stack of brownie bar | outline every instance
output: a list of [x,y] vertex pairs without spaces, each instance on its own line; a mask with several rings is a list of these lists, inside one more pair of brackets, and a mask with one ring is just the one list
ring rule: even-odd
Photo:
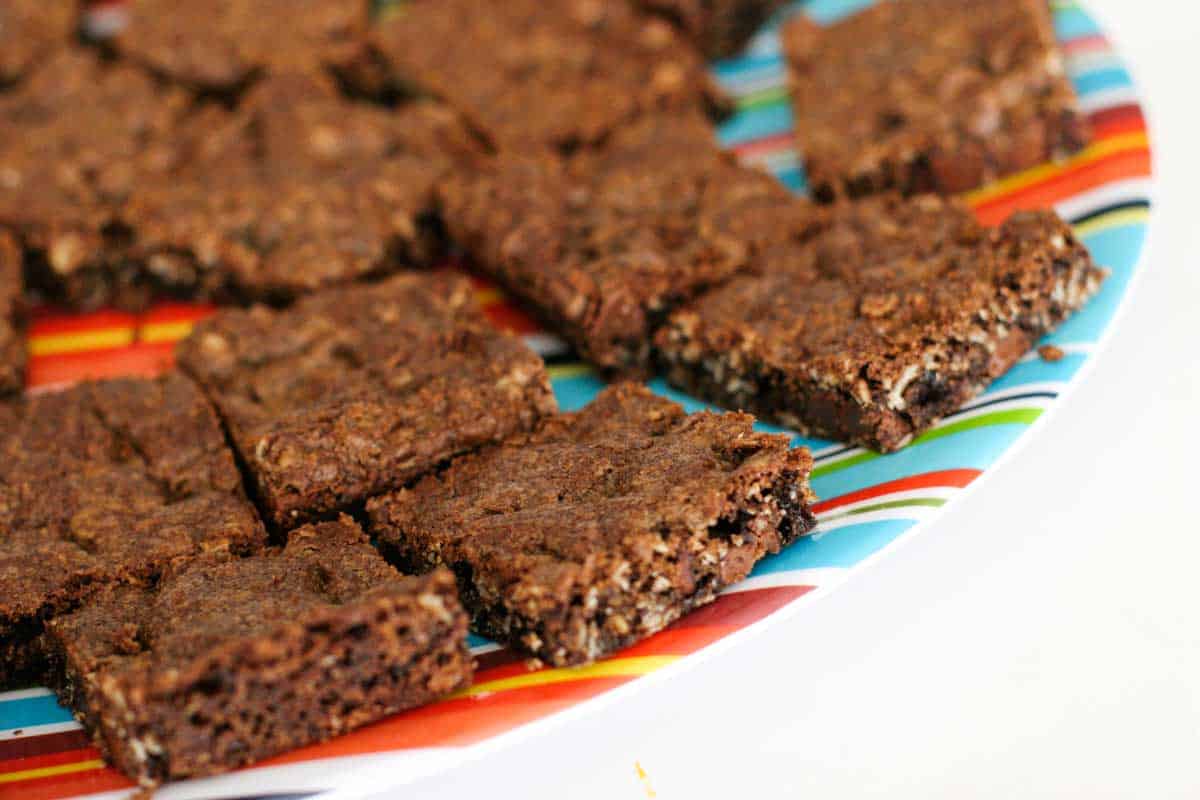
[[[747,410],[797,430],[891,452],[983,389],[1096,291],[1104,273],[1053,211],[1023,212],[990,229],[948,193],[1079,148],[1087,134],[1062,71],[1043,0],[894,0],[822,30],[799,18],[784,27],[813,201],[720,150],[713,120],[729,108],[703,59],[731,54],[783,3],[778,0],[410,0],[373,20],[367,0],[225,0],[204,5],[132,0],[115,35],[96,40],[64,5],[21,2],[0,8],[0,389],[0,574],[0,687],[42,679],[57,690],[115,765],[145,784],[218,772],[331,736],[457,690],[471,681],[468,628],[555,666],[590,662],[656,632],[746,576],[757,562],[812,530],[811,455],[784,436],[756,433]],[[142,306],[163,294],[228,304],[179,345],[176,370],[160,378],[87,382],[56,393],[20,396],[25,308],[44,299],[75,309]],[[491,327],[475,304],[469,279],[435,267],[452,247],[505,288],[609,378],[644,378],[660,368],[671,382],[737,412],[691,414],[633,382],[616,382],[580,411],[559,414],[544,362],[518,338]]]

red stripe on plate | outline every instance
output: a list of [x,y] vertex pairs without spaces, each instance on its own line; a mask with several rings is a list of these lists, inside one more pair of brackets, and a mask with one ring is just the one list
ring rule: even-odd
[[957,469],[926,473],[903,478],[869,487],[817,503],[813,507],[814,512],[819,513],[856,502],[886,495],[896,492],[932,487],[950,487],[963,488],[981,474],[981,470],[971,469]]
[[[55,733],[17,737],[0,741],[0,762],[34,757],[49,753],[54,753],[81,749],[88,746],[90,741],[84,731],[77,729]],[[18,770],[25,767],[13,767]]]
[[152,377],[169,370],[174,364],[173,342],[151,344],[137,343],[128,347],[41,356],[30,359],[27,372],[27,384],[28,388],[56,386],[73,383],[86,379],[96,379],[130,375]]

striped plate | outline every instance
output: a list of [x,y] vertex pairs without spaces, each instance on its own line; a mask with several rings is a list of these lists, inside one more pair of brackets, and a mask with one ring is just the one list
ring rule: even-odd
[[[1130,77],[1092,19],[1074,3],[1055,6],[1055,20],[1073,78],[1094,126],[1097,141],[1067,163],[1041,166],[972,193],[969,198],[984,220],[996,222],[1016,208],[1052,205],[1075,224],[1078,233],[1112,275],[1090,305],[1045,340],[1062,348],[1066,357],[1052,364],[1029,356],[975,400],[897,454],[885,456],[825,441],[795,439],[814,450],[820,532],[759,565],[751,578],[663,632],[600,663],[578,668],[531,670],[512,653],[480,639],[474,643],[481,669],[474,685],[450,699],[228,775],[173,785],[161,792],[164,798],[302,795],[354,785],[380,790],[455,766],[467,758],[547,730],[568,707],[579,713],[651,685],[736,642],[740,634],[807,605],[804,600],[841,584],[860,566],[917,532],[1031,430],[1085,369],[1106,337],[1136,270],[1148,222],[1151,167],[1145,124]],[[31,323],[29,383],[36,388],[97,376],[157,373],[170,365],[172,345],[212,309],[199,305],[163,304],[140,316],[108,311],[83,316],[40,311]],[[130,782],[104,765],[75,722],[45,689],[0,693],[0,796],[31,800],[129,792]],[[748,162],[763,165],[799,191],[804,179],[794,148],[777,38],[768,26],[741,58],[714,64],[716,74],[740,100],[740,112],[721,130],[722,140]],[[585,366],[566,362],[564,346],[506,303],[493,287],[480,284],[479,293],[494,322],[527,335],[531,344],[550,359],[555,388],[563,408],[578,408],[602,386]],[[862,0],[813,0],[802,10],[826,21],[864,4]],[[703,406],[655,381],[652,387],[696,409]]]

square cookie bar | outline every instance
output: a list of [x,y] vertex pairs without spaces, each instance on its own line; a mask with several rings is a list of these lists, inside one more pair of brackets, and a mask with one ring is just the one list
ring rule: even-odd
[[784,47],[792,68],[797,137],[811,190],[820,200],[884,191],[953,193],[971,189],[998,177],[1068,155],[1086,145],[1090,132],[1057,46],[1047,0],[894,0],[877,4],[826,28],[799,14],[783,31]]
[[412,273],[395,276],[380,284],[333,290],[308,297],[287,309],[226,310],[198,325],[176,354],[182,368],[197,378],[218,406],[267,520],[285,529],[357,505],[373,494],[400,487],[451,457],[527,429],[557,408],[542,360],[516,337],[490,327],[474,304],[471,286],[465,278],[442,273]]
[[457,460],[440,473],[425,478],[412,487],[368,502],[372,533],[383,548],[407,568],[419,571],[445,564],[457,574],[461,596],[477,630],[557,666],[590,661],[654,633],[688,611],[713,600],[721,589],[745,577],[757,561],[808,532],[814,523],[807,480],[812,461],[807,449],[790,450],[787,436],[754,433],[747,414],[694,414],[634,383],[607,388],[584,410],[549,418],[532,433]]
[[349,517],[292,531],[286,546],[243,558],[214,553],[171,569],[156,584],[109,587],[80,610],[50,622],[48,635],[59,693],[88,729],[110,762],[143,785],[228,770],[292,748],[320,741],[445,694],[468,684],[474,667],[466,645],[467,619],[458,602],[452,574],[440,570],[421,577],[404,577],[388,566]]
[[666,110],[705,110],[724,102],[698,53],[662,18],[637,12],[631,3],[573,0],[545,3],[538,0],[507,0],[501,3],[481,3],[476,0],[415,0],[403,4],[381,22],[375,35],[371,58],[380,63],[359,72],[376,75],[386,90],[427,94],[440,98],[460,113],[495,149],[526,153],[546,149],[564,152],[595,145],[632,120]]
[[45,622],[73,609],[105,585],[151,579],[171,563],[211,551],[252,552],[265,545],[266,533],[241,488],[241,480],[215,414],[197,387],[184,376],[174,373],[158,380],[128,379],[82,384],[64,391],[22,398],[0,405],[0,603],[0,687],[41,678],[44,670],[41,636]]
[[758,248],[788,226],[777,224],[785,212],[795,218],[793,227],[801,227],[808,203],[796,199],[771,175],[739,165],[717,147],[710,126],[697,116],[644,119],[615,134],[602,148],[571,158],[503,154],[478,170],[460,172],[441,188],[442,209],[448,231],[482,269],[530,307],[553,330],[567,338],[581,355],[609,373],[636,375],[648,372],[653,331],[676,305],[752,266]]
[[1051,211],[1019,212],[995,229],[980,225],[965,205],[929,194],[910,199],[884,195],[826,208],[823,232],[800,244],[770,272],[734,280],[672,315],[655,342],[668,381],[729,408],[741,408],[814,436],[850,442],[884,452],[895,451],[980,392],[1015,363],[1044,334],[1075,312],[1097,291],[1104,275],[1068,226]]

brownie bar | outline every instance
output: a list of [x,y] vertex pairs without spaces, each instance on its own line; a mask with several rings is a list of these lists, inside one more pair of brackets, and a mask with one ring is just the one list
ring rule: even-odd
[[83,384],[59,393],[22,398],[0,405],[0,618],[0,687],[39,678],[42,668],[40,638],[44,622],[76,607],[103,585],[151,578],[172,561],[216,550],[250,553],[265,544],[264,529],[242,491],[240,477],[214,412],[197,388],[184,376],[173,374],[157,380],[129,379]]
[[545,148],[564,151],[598,143],[635,118],[663,110],[704,109],[723,103],[700,58],[663,19],[639,13],[626,2],[507,0],[502,3],[480,3],[475,0],[411,0],[382,22],[374,38],[373,58],[383,62],[361,72],[380,73],[393,90],[426,93],[442,98],[458,111],[497,149],[524,153]]
[[825,229],[763,275],[736,279],[674,314],[658,335],[655,343],[670,382],[730,408],[742,408],[811,435],[851,442],[886,453],[900,448],[1000,377],[1043,335],[1081,307],[1096,292],[1104,276],[1066,224],[1050,211],[1017,213],[996,229],[980,226],[964,204],[928,195],[906,200],[886,195],[828,208]]
[[1090,133],[1057,48],[1047,0],[908,0],[880,3],[825,29],[800,15],[784,31],[785,48],[792,67],[797,136],[812,191],[821,200],[884,191],[953,193],[969,189],[1008,173],[1066,156],[1086,145]]
[[529,428],[556,408],[544,365],[519,339],[491,328],[474,305],[468,280],[443,274],[403,274],[378,285],[328,291],[305,299],[284,312],[261,307],[225,311],[199,325],[178,350],[178,363],[200,381],[217,405],[254,485],[266,518],[284,528],[358,504],[373,494],[401,486],[451,457]]
[[633,0],[636,4],[653,13],[662,15],[671,21],[710,58],[721,58],[734,55],[760,28],[774,12],[786,5],[789,0]]
[[453,576],[441,570],[422,577],[403,577],[383,561],[350,517],[294,530],[286,546],[242,559],[214,553],[171,569],[157,584],[109,588],[78,612],[52,620],[47,631],[60,695],[85,725],[110,762],[143,785],[225,771],[300,746],[320,741],[468,685],[474,667],[466,644],[467,618],[457,600]]
[[716,147],[709,125],[694,117],[658,117],[635,123],[615,135],[602,149],[570,159],[504,154],[479,170],[457,174],[444,184],[440,194],[446,228],[480,267],[528,305],[554,330],[564,335],[582,355],[606,371],[627,374],[647,372],[653,330],[674,306],[747,267],[758,245],[775,233],[757,220],[773,220],[784,210],[803,218],[805,205],[767,174],[740,166]]
[[444,472],[424,478],[413,487],[368,502],[372,533],[387,553],[418,572],[443,564],[457,573],[461,595],[477,630],[555,665],[587,662],[652,634],[690,610],[713,600],[722,588],[745,577],[757,561],[809,531],[814,523],[807,480],[812,461],[807,449],[789,450],[788,437],[754,433],[749,414],[686,414],[681,407],[632,383],[607,388],[584,410],[547,419],[535,432],[456,460]]
[[196,91],[226,93],[239,90],[265,71],[320,71],[346,62],[367,30],[370,4],[367,0],[214,0],[202,3],[182,3],[171,0],[133,0],[125,4],[128,21],[110,44],[123,56],[164,77]]
[[160,283],[187,288],[189,294],[218,299],[286,301],[321,288],[385,274],[404,266],[429,264],[443,252],[444,243],[435,218],[434,186],[459,159],[469,157],[478,146],[451,111],[430,102],[415,103],[393,111],[346,100],[327,76],[286,73],[267,77],[248,92],[236,112],[228,116],[211,109],[182,126],[188,146],[178,165],[138,184],[121,216],[136,236],[130,252]]
[[148,292],[142,272],[125,257],[128,232],[119,220],[118,208],[140,175],[168,161],[164,152],[172,147],[169,134],[185,108],[182,95],[161,91],[148,76],[129,66],[109,64],[82,48],[60,49],[15,89],[0,96],[0,226],[16,233],[37,269],[31,287],[62,303],[79,308],[92,308],[115,301],[136,306]]
[[23,272],[22,253],[15,239],[7,233],[0,231],[0,396],[17,392],[23,388],[26,358],[26,348],[22,302],[23,286]]
[[47,2],[43,0],[6,0],[0,7],[0,89],[22,79],[48,57],[51,52],[66,45],[73,36],[78,22],[76,4],[72,2]]

